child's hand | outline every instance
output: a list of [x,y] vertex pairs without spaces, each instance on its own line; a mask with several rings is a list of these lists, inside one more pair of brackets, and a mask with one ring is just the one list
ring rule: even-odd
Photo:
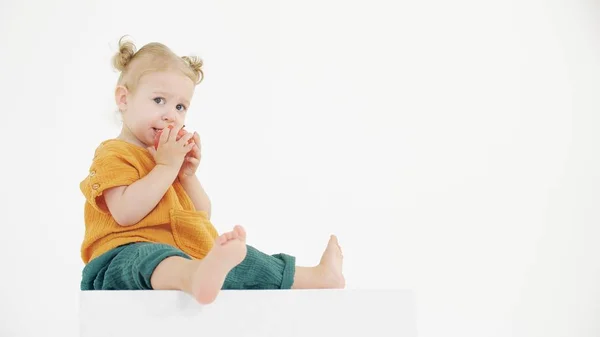
[[[198,132],[194,132],[193,135],[193,147],[192,149],[185,158],[178,175],[179,179],[181,180],[195,175],[200,163],[201,156],[200,145],[200,140]],[[192,135],[192,134],[189,133],[185,135]]]
[[179,169],[184,161],[185,155],[196,146],[193,141],[188,144],[193,135],[189,133],[187,133],[178,140],[176,139],[178,133],[182,128],[182,126],[174,127],[170,126],[162,132],[157,149],[152,146],[147,149],[152,155],[157,165],[164,165]]

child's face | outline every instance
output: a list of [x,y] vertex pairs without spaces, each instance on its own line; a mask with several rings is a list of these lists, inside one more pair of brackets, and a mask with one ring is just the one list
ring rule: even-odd
[[145,146],[152,146],[157,131],[171,125],[178,127],[184,124],[187,111],[194,92],[194,84],[191,79],[178,72],[154,72],[142,76],[134,93],[128,92],[120,97],[117,89],[117,103],[123,112],[123,121],[129,133]]

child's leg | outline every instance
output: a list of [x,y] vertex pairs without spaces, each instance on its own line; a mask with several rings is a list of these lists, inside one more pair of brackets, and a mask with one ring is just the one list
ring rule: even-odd
[[150,280],[153,271],[160,262],[169,257],[178,256],[182,258],[190,259],[187,255],[174,247],[168,245],[146,242],[137,242],[118,247],[90,261],[85,267],[82,274],[81,290],[144,290],[153,289]]
[[155,269],[151,278],[151,284],[154,289],[175,290],[181,290],[191,295],[201,304],[207,304],[214,301],[222,287],[228,273],[246,257],[246,234],[242,226],[236,226],[233,231],[225,233],[217,238],[215,244],[208,254],[201,260],[191,260],[176,256],[164,259]]
[[84,268],[81,286],[81,290],[182,290],[195,297],[199,302],[204,304],[212,302],[216,297],[228,272],[244,258],[246,253],[245,232],[239,225],[233,231],[223,234],[217,239],[213,248],[203,260],[194,260],[180,250],[168,245],[162,244],[143,242],[125,245],[112,250],[93,260]]
[[149,243],[135,243],[117,248],[93,260],[84,268],[81,290],[142,290],[147,289],[170,290],[182,290],[195,297],[197,301],[203,304],[211,303],[216,297],[220,289],[297,289],[344,288],[345,282],[342,272],[342,254],[336,238],[332,236],[319,264],[313,267],[305,267],[295,266],[295,258],[285,254],[267,255],[246,244],[246,233],[239,225],[233,231],[223,234],[217,240],[213,248],[203,260],[194,260],[179,250],[168,245]]
[[313,267],[307,267],[295,266],[295,257],[285,254],[268,255],[248,245],[246,258],[230,271],[223,285],[223,289],[308,289],[331,288],[344,288],[345,282],[342,272],[342,254],[336,238],[332,236],[319,264]]
[[343,261],[343,254],[336,237],[332,235],[318,265],[314,267],[297,267],[294,282],[292,289],[305,289],[326,288],[330,289],[345,288],[345,280],[342,269]]

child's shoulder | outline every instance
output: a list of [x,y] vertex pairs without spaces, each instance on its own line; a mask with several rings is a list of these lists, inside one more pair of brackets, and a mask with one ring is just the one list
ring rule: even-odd
[[94,151],[94,159],[99,158],[106,159],[113,158],[115,159],[122,158],[120,159],[127,158],[130,160],[135,160],[140,158],[145,154],[146,150],[138,146],[132,144],[120,139],[114,138],[101,141]]

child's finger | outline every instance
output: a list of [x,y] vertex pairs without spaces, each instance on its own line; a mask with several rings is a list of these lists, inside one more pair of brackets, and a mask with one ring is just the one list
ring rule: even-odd
[[193,140],[191,143],[190,140],[193,139],[193,134],[189,133],[187,133],[181,137],[177,142],[181,144],[186,144],[193,143]]
[[187,156],[188,160],[190,158],[195,158],[199,159],[199,151],[197,151],[197,147],[194,143],[191,148],[189,148]]
[[192,140],[192,142],[188,143],[184,146],[184,149],[187,151],[185,152],[189,152],[193,150],[195,146],[195,144]]
[[172,127],[170,124],[169,126],[163,129],[162,130],[161,136],[160,139],[160,143],[163,144],[167,142],[170,138]]
[[189,163],[193,165],[195,167],[197,167],[199,164],[199,160],[196,158],[192,157],[188,157],[187,159]]

